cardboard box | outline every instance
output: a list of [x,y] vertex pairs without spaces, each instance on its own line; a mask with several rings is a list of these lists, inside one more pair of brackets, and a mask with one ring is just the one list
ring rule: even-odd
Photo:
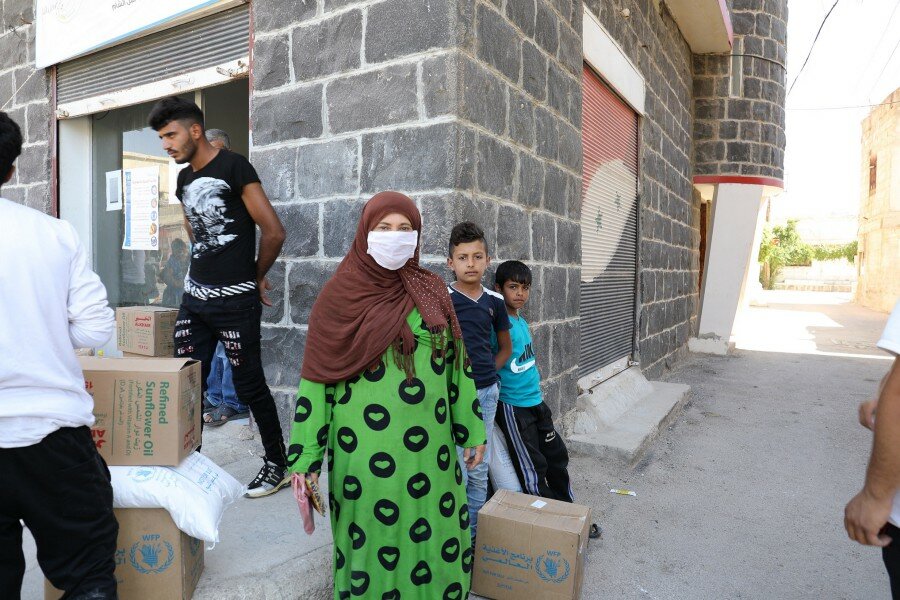
[[120,351],[154,357],[164,357],[168,358],[174,356],[174,328],[178,313],[178,309],[150,306],[137,306],[116,308],[116,325],[117,347]]
[[472,592],[496,600],[521,600],[525,598],[539,598],[543,600],[572,600],[580,598],[583,576],[583,563],[588,541],[591,515],[589,507],[503,490],[499,490],[479,512]]
[[86,390],[93,397],[95,422],[92,432],[98,451],[109,465],[128,466],[175,466],[201,444],[201,371],[199,362],[191,359],[151,358],[114,358],[80,357],[79,361],[84,372]]
[[[114,509],[119,526],[115,559],[116,565],[115,574],[120,600],[170,600],[175,599],[190,600],[204,568],[204,547],[201,541],[191,537],[177,529],[166,509],[129,509]],[[45,580],[45,600],[58,600],[64,594]]]

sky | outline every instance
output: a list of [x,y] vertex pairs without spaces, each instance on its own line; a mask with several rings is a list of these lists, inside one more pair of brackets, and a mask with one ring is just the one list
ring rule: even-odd
[[[773,201],[773,217],[806,217],[832,215],[855,216],[858,211],[860,192],[861,122],[872,108],[859,108],[836,110],[804,110],[811,109],[877,104],[900,85],[900,0],[838,0],[837,6],[825,24],[808,62],[787,99],[787,145],[785,161],[785,192]],[[796,78],[821,22],[835,0],[789,0],[787,86]]]

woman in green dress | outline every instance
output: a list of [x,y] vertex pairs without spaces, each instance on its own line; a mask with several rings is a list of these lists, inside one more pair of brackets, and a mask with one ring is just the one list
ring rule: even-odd
[[414,203],[401,193],[385,192],[374,196],[365,206],[351,249],[322,291],[312,309],[288,455],[289,470],[316,480],[328,448],[329,503],[334,541],[334,598],[462,600],[468,596],[473,561],[466,496],[454,445],[465,447],[468,469],[480,463],[484,450],[485,432],[474,384],[469,374],[461,334],[444,281],[417,264],[421,217]]

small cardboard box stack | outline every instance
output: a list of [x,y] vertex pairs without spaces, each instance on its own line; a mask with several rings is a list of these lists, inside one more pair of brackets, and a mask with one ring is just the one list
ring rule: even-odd
[[[176,466],[201,444],[201,371],[199,362],[191,359],[157,358],[113,358],[79,357],[85,380],[85,388],[93,398],[95,422],[91,432],[98,451],[110,466]],[[190,600],[204,567],[202,542],[185,534],[178,529],[167,511],[161,508],[115,509],[119,530],[115,560],[119,599],[124,600]],[[48,600],[60,598],[62,594],[47,582],[44,596]]]
[[176,466],[201,444],[201,371],[199,362],[191,359],[154,359],[78,357],[84,372],[86,390],[93,397],[95,422],[92,433],[99,452],[109,465],[126,466]]
[[[117,588],[119,598],[123,600],[190,600],[204,568],[204,550],[202,541],[190,537],[178,529],[165,509],[115,509],[115,515],[119,523],[119,530],[115,555]],[[58,600],[64,594],[45,581],[45,600]]]
[[479,512],[472,591],[484,597],[496,600],[522,600],[526,598],[539,598],[543,600],[576,600],[581,597],[584,559],[587,547],[591,519],[589,507],[502,490],[499,490]]
[[177,318],[178,309],[153,306],[135,306],[116,308],[116,326],[117,348],[127,355],[139,355],[153,357],[172,357],[174,353],[174,329]]

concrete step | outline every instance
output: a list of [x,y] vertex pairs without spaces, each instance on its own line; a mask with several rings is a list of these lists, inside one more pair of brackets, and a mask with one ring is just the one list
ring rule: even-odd
[[567,444],[570,451],[579,454],[594,456],[626,466],[632,465],[639,461],[649,444],[678,416],[690,395],[690,387],[683,384],[640,381],[643,377],[638,371],[630,376],[642,393],[622,408],[621,393],[617,394],[619,401],[619,408],[612,414],[603,406],[609,402],[601,393],[598,398],[579,398],[579,406],[567,423]]

